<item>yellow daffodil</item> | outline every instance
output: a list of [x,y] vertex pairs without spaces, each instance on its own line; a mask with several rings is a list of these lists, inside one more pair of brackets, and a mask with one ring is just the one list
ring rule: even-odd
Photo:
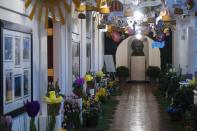
[[85,81],[87,81],[88,82],[93,80],[93,79],[92,75],[88,74],[86,75],[85,76]]
[[113,87],[114,83],[113,81],[110,81],[108,84],[109,87]]
[[56,93],[55,91],[50,91],[49,93],[49,97],[44,97],[45,101],[49,104],[54,104],[61,103],[63,99],[62,96],[58,96],[57,98]]
[[96,76],[98,77],[102,77],[101,78],[105,76],[105,75],[102,71],[98,71],[97,73],[96,71]]

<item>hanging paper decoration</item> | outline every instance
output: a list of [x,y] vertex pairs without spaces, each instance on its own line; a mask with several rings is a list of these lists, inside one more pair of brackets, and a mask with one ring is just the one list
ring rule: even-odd
[[163,21],[166,22],[171,22],[172,20],[172,18],[171,18],[169,10],[167,8],[165,9],[160,12],[160,16],[161,16]]
[[86,11],[86,5],[81,1],[79,6],[76,6],[76,11],[79,12],[78,18],[81,19],[85,19],[86,17],[87,16],[83,13]]
[[129,6],[127,7],[126,7],[124,11],[124,15],[125,17],[129,17],[133,16],[133,12],[130,6]]
[[123,6],[121,2],[117,0],[113,0],[115,1],[112,1],[110,9],[111,12],[116,12],[116,11],[120,12],[123,11]]
[[160,42],[156,41],[153,41],[152,46],[152,48],[164,48],[165,46],[165,42],[164,41]]
[[156,41],[161,42],[165,40],[165,34],[163,32],[160,32],[156,33],[155,39]]
[[111,35],[112,36],[112,40],[116,43],[119,43],[121,39],[120,34],[118,32],[114,31],[113,31]]
[[110,12],[110,10],[108,6],[107,5],[107,1],[105,0],[101,0],[99,1],[101,2],[96,4],[99,5],[99,12],[102,14],[109,14]]
[[187,9],[189,10],[193,9],[194,5],[195,5],[194,0],[186,0]]
[[166,36],[170,36],[170,29],[169,28],[165,28],[164,31],[163,31]]
[[[38,9],[38,20],[40,23],[42,16],[44,8],[45,10],[45,28],[48,28],[48,15],[50,11],[52,15],[52,19],[54,23],[57,22],[56,17],[55,10],[57,10],[58,14],[58,15],[60,19],[61,24],[65,24],[65,19],[63,11],[62,13],[61,5],[63,4],[66,11],[70,13],[71,11],[71,7],[67,2],[67,0],[36,0],[33,2],[33,0],[26,0],[25,3],[25,8],[28,8],[32,2],[33,4],[33,8],[32,9],[29,16],[30,20],[32,20],[34,16],[37,9]],[[77,5],[79,4],[79,0],[73,0],[73,2]]]

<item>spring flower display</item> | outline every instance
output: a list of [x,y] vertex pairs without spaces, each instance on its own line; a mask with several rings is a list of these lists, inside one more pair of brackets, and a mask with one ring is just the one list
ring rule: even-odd
[[73,92],[76,96],[81,97],[82,97],[83,93],[83,88],[84,82],[85,82],[83,78],[78,78],[80,79],[76,79],[73,83]]
[[64,116],[62,124],[63,128],[63,129],[67,129],[68,131],[74,129],[79,128],[81,126],[80,123],[80,112],[81,114],[80,108],[78,104],[79,103],[77,103],[70,101],[66,100],[64,103]]
[[91,74],[87,74],[85,75],[85,79],[87,86],[87,88],[91,88],[90,89],[94,88],[94,78]]
[[48,98],[47,96],[43,98],[45,99],[45,101],[49,104],[56,104],[61,103],[63,99],[62,96],[56,96],[56,92],[54,91],[50,91],[49,94]]
[[105,103],[106,98],[108,95],[106,88],[100,88],[97,92],[95,96],[95,101],[102,101],[100,102]]
[[93,127],[97,125],[98,121],[98,116],[101,111],[101,107],[100,102],[96,102],[94,96],[90,97],[88,99],[84,99],[83,102],[83,117],[84,125],[88,127]]
[[12,129],[12,117],[10,116],[1,116],[0,119],[0,127],[1,131],[11,131]]
[[26,101],[28,102],[24,103],[24,106],[27,113],[30,118],[31,118],[30,123],[30,131],[37,131],[35,124],[35,118],[40,110],[40,105],[38,101],[30,101],[32,102]]
[[48,106],[48,117],[49,115],[48,120],[47,131],[53,131],[55,130],[56,118],[56,117],[59,113],[60,108],[61,104],[61,103],[63,100],[63,98],[61,94],[60,93],[60,88],[58,82],[58,81],[54,84],[56,85],[51,84],[53,85],[50,85],[47,93],[45,97],[44,98],[44,99]]
[[105,76],[105,75],[102,71],[98,71],[97,73],[96,71],[96,77],[100,77],[101,78]]

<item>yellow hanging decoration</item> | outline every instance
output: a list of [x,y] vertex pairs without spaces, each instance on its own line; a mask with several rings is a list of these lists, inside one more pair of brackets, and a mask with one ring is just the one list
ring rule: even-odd
[[107,5],[107,1],[105,0],[99,0],[101,1],[96,1],[100,3],[97,3],[97,8],[99,4],[99,12],[102,14],[109,14],[110,12],[110,10],[108,6]]
[[[31,0],[26,0],[25,3],[25,8],[29,8],[30,4],[33,3],[32,9],[29,16],[30,20],[32,20],[35,15],[36,10],[38,9],[38,20],[40,23],[42,18],[43,12],[43,8],[45,12],[45,28],[48,28],[48,16],[49,12],[51,13],[52,17],[53,23],[57,22],[56,17],[57,14],[55,13],[57,9],[58,15],[60,19],[61,24],[65,24],[65,19],[64,14],[61,8],[61,5],[64,5],[65,11],[67,11],[69,14],[71,11],[71,4],[70,6],[67,2],[67,0],[35,0],[34,2]],[[79,6],[80,2],[80,0],[73,0],[73,3],[77,6]]]

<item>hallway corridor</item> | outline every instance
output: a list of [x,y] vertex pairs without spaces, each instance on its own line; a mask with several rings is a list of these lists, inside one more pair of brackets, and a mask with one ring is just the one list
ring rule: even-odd
[[171,131],[174,129],[169,129],[169,126],[161,119],[160,114],[159,107],[157,103],[156,99],[153,94],[152,91],[151,87],[149,87],[149,84],[127,84],[123,90],[123,92],[122,96],[117,97],[118,100],[120,100],[119,106],[117,108],[113,122],[109,131]]

